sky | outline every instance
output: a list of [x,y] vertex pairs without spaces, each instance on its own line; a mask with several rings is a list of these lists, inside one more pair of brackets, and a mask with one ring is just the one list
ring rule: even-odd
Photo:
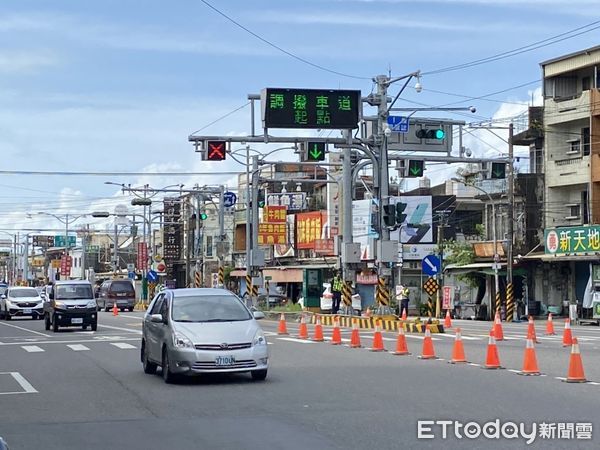
[[[447,105],[478,108],[476,114],[446,112],[443,116],[469,122],[517,116],[531,103],[540,104],[540,62],[599,44],[599,24],[551,41],[538,49],[457,70],[436,72],[443,68],[484,59],[565,33],[600,20],[597,0],[328,0],[210,0],[114,0],[92,1],[68,0],[2,0],[0,10],[0,171],[96,172],[94,176],[0,174],[0,230],[11,233],[18,230],[63,228],[57,220],[37,212],[78,215],[97,210],[113,211],[116,205],[131,203],[112,182],[159,188],[172,184],[236,186],[235,172],[245,167],[232,161],[202,162],[187,138],[198,129],[200,135],[245,135],[250,133],[250,111],[246,97],[266,87],[360,89],[367,96],[373,88],[372,77],[381,74],[401,76],[421,69],[423,92],[416,93],[413,79],[395,106],[410,107]],[[506,152],[505,142],[483,130],[467,136],[464,142],[474,156],[494,157]],[[425,174],[431,178],[450,177],[447,166],[430,166]],[[90,222],[100,228],[104,224],[82,216],[73,226]],[[296,160],[292,152],[280,152],[277,159]],[[390,95],[398,93],[399,83],[390,88]],[[272,135],[286,135],[285,130],[273,130]],[[190,171],[200,175],[171,175]],[[527,155],[526,149],[519,148],[517,154]]]

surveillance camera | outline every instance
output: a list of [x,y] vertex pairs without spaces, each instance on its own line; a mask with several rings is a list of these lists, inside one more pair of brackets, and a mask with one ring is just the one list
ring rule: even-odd
[[472,106],[469,108],[469,109],[471,113],[475,113],[476,111],[476,107]]
[[392,130],[388,127],[386,127],[384,131],[384,133],[386,137],[390,137],[392,133]]
[[415,85],[415,90],[418,94],[419,93],[422,91],[422,86],[420,82],[417,82]]
[[468,147],[465,151],[465,156],[467,157],[471,157],[472,155],[472,153],[470,149]]

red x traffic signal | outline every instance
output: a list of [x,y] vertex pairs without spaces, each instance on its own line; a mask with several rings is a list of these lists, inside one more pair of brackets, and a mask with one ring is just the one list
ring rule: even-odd
[[206,141],[206,159],[212,161],[221,161],[226,159],[226,141]]

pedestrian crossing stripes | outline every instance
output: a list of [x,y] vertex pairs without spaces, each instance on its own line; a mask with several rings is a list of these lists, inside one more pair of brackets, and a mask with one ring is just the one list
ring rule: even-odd
[[69,344],[66,346],[70,348],[74,351],[89,351],[90,349],[84,345],[80,344]]
[[110,345],[114,346],[121,349],[135,349],[138,348],[130,344],[124,343],[110,343]]
[[[29,353],[42,353],[48,350],[36,345],[22,345],[21,348]],[[81,351],[89,351],[93,349],[83,344],[65,344],[65,347],[68,347],[70,350],[78,352]],[[136,349],[139,347],[126,343],[112,343],[111,341],[110,345],[120,349]],[[55,348],[58,346],[54,345],[47,348]]]
[[41,348],[37,346],[32,345],[30,346],[22,346],[23,349],[28,352],[43,352],[45,351]]

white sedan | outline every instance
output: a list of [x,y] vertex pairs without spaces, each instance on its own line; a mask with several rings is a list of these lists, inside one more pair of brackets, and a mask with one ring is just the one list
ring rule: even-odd
[[42,319],[44,315],[43,308],[43,300],[40,296],[35,288],[31,287],[9,287],[7,291],[0,296],[0,316],[6,320],[10,320],[14,316],[22,317],[27,315],[33,319]]

